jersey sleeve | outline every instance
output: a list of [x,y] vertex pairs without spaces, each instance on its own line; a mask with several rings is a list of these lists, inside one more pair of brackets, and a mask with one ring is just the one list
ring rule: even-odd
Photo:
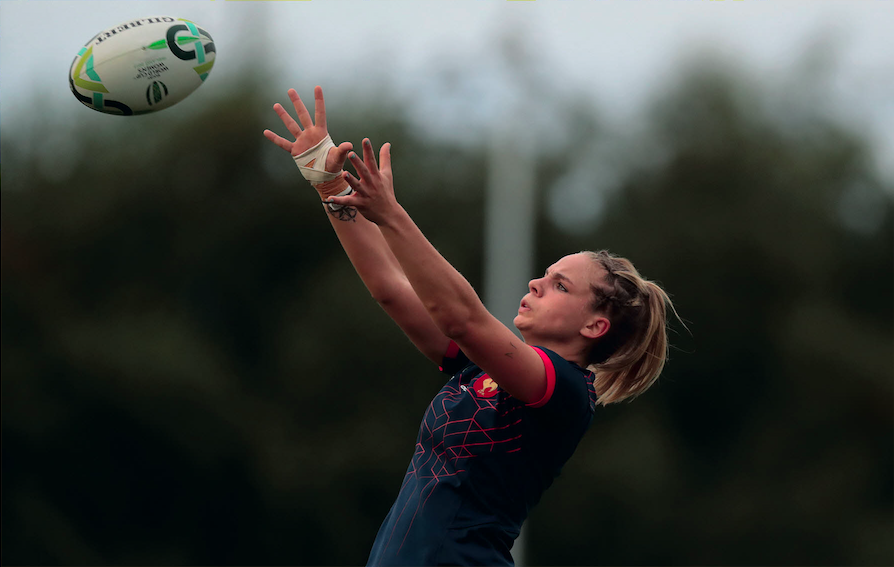
[[446,352],[443,357],[439,370],[444,373],[452,376],[467,366],[470,362],[469,358],[461,351],[457,343],[451,340]]
[[527,404],[527,407],[545,414],[570,416],[590,412],[592,408],[591,384],[593,377],[592,373],[584,370],[578,366],[571,363],[550,350],[538,347],[533,347],[539,354],[544,364],[547,381],[547,388],[545,394],[540,400]]

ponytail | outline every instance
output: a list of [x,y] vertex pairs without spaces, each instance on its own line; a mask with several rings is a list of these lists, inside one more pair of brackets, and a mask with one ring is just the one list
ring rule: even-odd
[[610,330],[593,345],[588,358],[588,368],[595,374],[594,385],[600,404],[605,405],[635,397],[644,392],[656,381],[664,366],[668,353],[667,328],[667,314],[668,308],[679,318],[666,292],[654,282],[644,279],[630,261],[603,250],[598,252],[584,252],[607,272],[604,281],[597,285],[591,284],[594,297],[593,310],[605,313],[611,323]]

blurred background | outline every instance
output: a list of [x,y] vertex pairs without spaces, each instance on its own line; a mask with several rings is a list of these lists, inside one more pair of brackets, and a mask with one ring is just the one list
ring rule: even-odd
[[[603,247],[624,255],[670,292],[689,331],[674,323],[670,359],[660,383],[638,400],[601,409],[577,453],[525,525],[525,565],[889,565],[894,563],[894,403],[894,59],[891,2],[722,0],[681,2],[561,1],[66,2],[0,1],[0,167],[2,216],[2,563],[9,565],[362,565],[412,455],[419,419],[444,379],[404,338],[355,277],[313,193],[285,153],[261,136],[265,127],[287,134],[271,108],[293,86],[309,101],[315,84],[324,86],[334,140],[392,142],[398,197],[433,243],[485,295],[485,194],[500,155],[517,156],[534,186],[533,276],[564,254]],[[178,105],[157,114],[126,118],[95,113],[72,97],[65,78],[77,50],[102,28],[151,14],[190,18],[213,34],[219,55],[207,83]],[[505,292],[514,304],[526,292],[523,282]]]

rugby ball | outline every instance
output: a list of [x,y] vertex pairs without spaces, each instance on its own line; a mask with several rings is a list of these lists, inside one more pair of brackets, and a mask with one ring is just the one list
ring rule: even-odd
[[82,104],[100,112],[119,115],[135,115],[153,112],[169,107],[182,100],[202,85],[208,76],[215,61],[216,49],[211,35],[196,23],[185,19],[166,16],[156,16],[131,20],[98,33],[80,49],[70,68],[69,82],[72,93]]

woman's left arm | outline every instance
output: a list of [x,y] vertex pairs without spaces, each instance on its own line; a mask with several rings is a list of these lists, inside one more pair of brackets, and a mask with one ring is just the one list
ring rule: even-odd
[[382,234],[413,288],[435,323],[444,334],[455,341],[467,356],[490,375],[500,386],[514,397],[526,403],[533,403],[542,399],[547,389],[546,370],[541,356],[489,313],[470,284],[432,245],[395,198],[391,165],[390,144],[382,145],[378,167],[369,139],[363,139],[363,160],[353,153],[348,156],[357,171],[359,179],[345,172],[344,176],[355,192],[347,196],[330,198],[333,203],[356,207],[364,217],[378,225]]

